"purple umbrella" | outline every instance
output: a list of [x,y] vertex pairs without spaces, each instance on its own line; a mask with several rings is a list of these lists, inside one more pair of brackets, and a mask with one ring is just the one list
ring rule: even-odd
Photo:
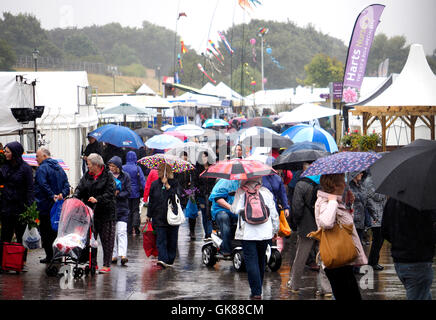
[[333,174],[337,174],[351,172],[360,172],[364,171],[371,165],[376,161],[381,158],[381,155],[373,152],[342,152],[331,155],[323,157],[318,159],[311,164],[301,175],[301,177],[308,176],[316,175]]

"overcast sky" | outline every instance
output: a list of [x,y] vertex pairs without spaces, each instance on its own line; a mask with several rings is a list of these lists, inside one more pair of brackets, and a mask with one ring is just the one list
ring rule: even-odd
[[[14,14],[20,13],[31,13],[39,19],[44,29],[62,28],[75,26],[79,28],[92,25],[102,25],[112,22],[119,22],[122,26],[141,27],[143,20],[177,31],[186,44],[192,47],[199,53],[205,50],[209,38],[217,42],[217,30],[224,31],[234,24],[247,23],[252,19],[265,19],[285,22],[289,20],[304,28],[309,22],[320,32],[340,39],[348,46],[355,21],[359,13],[370,4],[377,3],[386,5],[376,33],[383,32],[389,36],[404,35],[407,39],[407,44],[418,43],[423,44],[426,54],[431,54],[436,47],[436,0],[273,0],[258,0],[262,3],[251,10],[243,10],[238,4],[238,0],[37,0],[1,0],[0,7],[1,12],[8,11]],[[188,17],[177,18],[179,12],[185,12]]]

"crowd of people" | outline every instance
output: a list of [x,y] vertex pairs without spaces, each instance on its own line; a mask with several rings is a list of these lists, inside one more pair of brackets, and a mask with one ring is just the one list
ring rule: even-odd
[[[156,264],[162,268],[171,268],[177,256],[179,226],[170,225],[167,220],[168,205],[179,199],[188,221],[190,241],[196,240],[195,228],[197,219],[201,218],[204,241],[209,241],[214,228],[220,230],[222,241],[218,253],[222,259],[229,259],[232,249],[232,239],[241,239],[251,293],[250,299],[261,299],[266,260],[265,255],[267,245],[278,238],[279,216],[282,211],[297,238],[295,258],[291,262],[291,273],[287,285],[291,294],[297,294],[302,286],[302,276],[306,266],[317,272],[317,294],[338,299],[362,299],[355,275],[361,274],[360,266],[369,265],[376,271],[384,270],[379,263],[380,251],[385,239],[391,242],[396,271],[406,287],[408,299],[431,299],[432,261],[434,254],[434,213],[421,215],[419,230],[412,227],[416,221],[416,210],[376,192],[369,171],[344,174],[333,174],[300,178],[301,171],[277,170],[278,174],[269,175],[254,179],[236,180],[202,178],[201,174],[212,166],[208,152],[202,152],[194,165],[194,170],[174,174],[169,164],[162,164],[156,169],[148,169],[137,162],[141,157],[164,152],[164,150],[125,150],[106,143],[105,147],[89,135],[89,143],[83,153],[83,177],[72,191],[65,172],[44,146],[37,150],[36,159],[39,165],[34,171],[22,158],[24,150],[19,142],[8,143],[4,149],[6,164],[0,168],[1,202],[1,242],[11,242],[13,234],[20,243],[26,226],[19,222],[18,215],[36,200],[39,213],[42,246],[47,256],[39,261],[47,264],[54,258],[52,245],[57,235],[50,226],[50,210],[55,202],[70,196],[80,199],[94,211],[94,237],[100,239],[104,257],[98,273],[110,273],[112,264],[126,265],[128,261],[128,236],[141,234],[140,210],[143,204],[147,207],[145,223],[150,221],[155,231],[158,254]],[[326,268],[319,254],[319,242],[307,235],[319,229],[331,229],[336,223],[352,225],[352,239],[358,254],[353,261],[337,268]],[[269,213],[266,222],[256,225],[240,218],[247,205],[244,195],[250,188],[262,195],[263,204]],[[244,145],[234,145],[232,159],[245,159],[249,152]],[[97,266],[97,248],[92,248],[92,262]],[[195,205],[193,210],[192,196],[186,190],[195,190]],[[416,238],[415,242],[405,241],[404,234]],[[179,157],[189,162],[187,152],[182,152]],[[369,256],[365,255],[365,248],[370,245]],[[303,164],[303,171],[309,166],[308,162]],[[411,273],[416,280],[407,280]],[[410,265],[418,266],[412,272]]]

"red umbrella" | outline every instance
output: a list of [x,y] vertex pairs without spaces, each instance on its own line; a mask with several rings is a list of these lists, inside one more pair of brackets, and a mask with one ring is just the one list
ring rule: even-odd
[[267,165],[259,161],[253,160],[235,159],[227,160],[221,161],[211,166],[199,176],[206,178],[222,178],[230,180],[244,180],[278,173],[274,169]]
[[162,134],[164,134],[173,136],[177,138],[178,138],[184,142],[186,139],[187,141],[187,136],[181,132],[179,131],[167,131]]

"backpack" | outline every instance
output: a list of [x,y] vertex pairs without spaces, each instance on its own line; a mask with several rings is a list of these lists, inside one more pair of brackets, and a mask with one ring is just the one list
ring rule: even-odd
[[318,190],[321,190],[321,186],[312,180],[306,177],[304,177],[300,179],[312,185],[313,186],[312,193],[309,205],[305,202],[304,205],[314,214],[316,199],[317,201],[317,194]]
[[268,220],[270,215],[269,208],[266,206],[263,198],[259,191],[262,185],[259,183],[254,186],[254,188],[250,185],[245,185],[241,187],[245,192],[245,211],[240,213],[244,221],[250,224],[260,224],[264,223]]

